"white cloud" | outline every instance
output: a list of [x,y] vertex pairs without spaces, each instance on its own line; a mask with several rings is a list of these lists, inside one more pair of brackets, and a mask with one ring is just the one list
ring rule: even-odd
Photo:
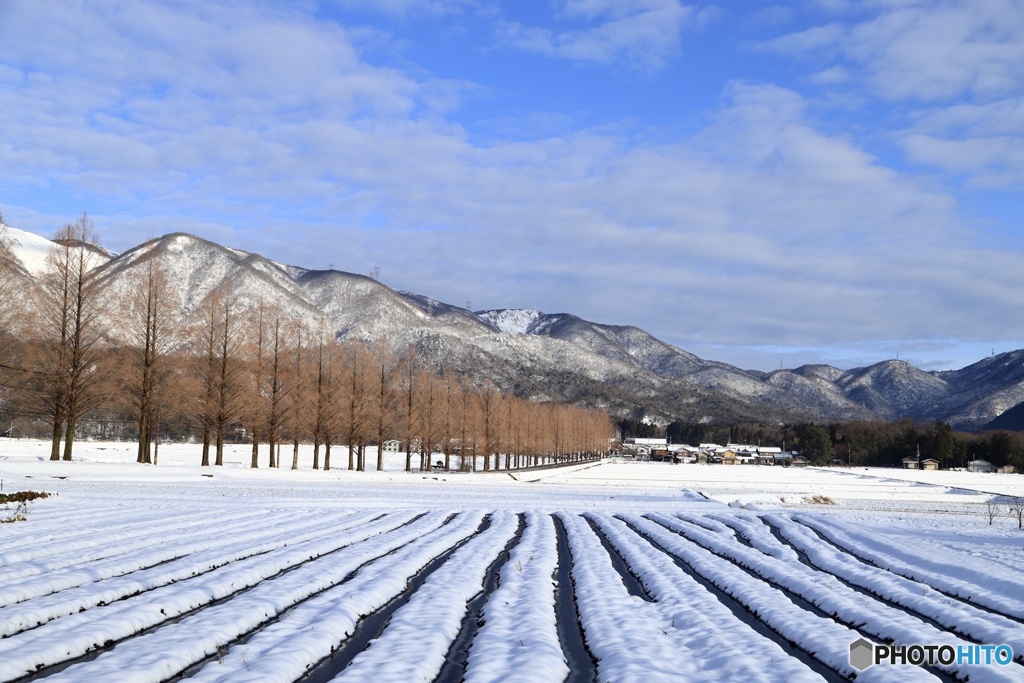
[[481,3],[477,0],[330,0],[331,3],[350,9],[355,9],[402,18],[413,16],[429,15],[438,16],[461,13],[470,9],[477,8]]
[[[917,0],[895,1],[880,0],[865,4],[853,17],[843,7],[833,10],[850,21],[838,21],[788,34],[763,43],[763,48],[791,54],[812,53],[820,58],[823,50],[857,66],[865,84],[880,96],[894,100],[908,99],[923,102],[936,102],[958,98],[964,95],[985,99],[1001,97],[1018,91],[1024,81],[1024,7],[1015,0]],[[858,20],[852,18],[868,14],[869,18]]]
[[683,6],[679,0],[565,0],[557,18],[563,23],[586,24],[577,28],[553,28],[529,26],[516,22],[502,22],[499,27],[500,41],[509,47],[581,63],[611,64],[622,63],[643,70],[659,68],[680,52],[681,33],[685,26],[706,21],[710,15],[696,12],[692,7]]
[[[733,83],[705,131],[669,142],[643,142],[606,129],[582,130],[530,142],[498,139],[478,145],[429,102],[459,85],[367,65],[344,28],[264,6],[80,5],[69,2],[56,14],[28,2],[11,4],[0,43],[0,183],[26,205],[5,207],[5,215],[43,222],[56,203],[90,211],[109,246],[121,250],[157,233],[184,229],[294,264],[362,271],[379,264],[387,284],[478,307],[528,307],[577,313],[603,322],[639,325],[687,349],[721,344],[727,320],[729,345],[740,347],[858,345],[868,340],[1024,338],[1024,310],[1017,294],[1024,286],[1022,254],[975,248],[950,196],[885,167],[848,137],[822,134],[800,95],[778,87]],[[990,126],[1014,117],[1006,113],[963,112],[956,125]],[[565,6],[578,13],[609,18],[608,3]]]
[[842,26],[835,23],[823,25],[788,34],[765,42],[761,47],[764,49],[787,54],[800,54],[810,51],[817,51],[836,47],[844,34]]
[[965,177],[974,185],[1007,188],[1024,183],[1024,121],[1021,117],[1021,94],[1024,90],[1024,7],[1017,0],[876,0],[851,13],[848,8],[836,8],[837,20],[829,24],[785,35],[759,46],[785,54],[826,60],[832,64],[809,77],[806,82],[830,88],[846,87],[855,92],[867,92],[900,108],[893,112],[893,121],[906,114],[906,124],[892,135],[912,162],[929,165],[955,177]]

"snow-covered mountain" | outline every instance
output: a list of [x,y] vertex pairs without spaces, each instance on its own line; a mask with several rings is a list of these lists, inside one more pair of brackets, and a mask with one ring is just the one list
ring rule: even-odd
[[[119,254],[102,253],[98,273],[114,292],[132,287],[131,273],[147,258],[155,258],[169,276],[174,298],[184,317],[213,289],[226,283],[243,307],[262,301],[314,325],[323,324],[338,337],[388,341],[397,351],[412,345],[430,365],[445,367],[534,399],[566,401],[605,408],[616,414],[661,421],[759,420],[945,419],[962,428],[979,427],[1024,400],[1024,350],[989,358],[955,372],[925,372],[905,362],[891,360],[846,371],[821,364],[767,373],[743,370],[723,363],[703,359],[655,338],[637,327],[597,324],[567,313],[548,314],[535,310],[507,309],[472,311],[410,292],[396,291],[369,277],[331,270],[321,271],[277,263],[262,256],[227,247],[187,234],[174,232]],[[7,235],[28,279],[42,274],[50,241],[12,227]]]

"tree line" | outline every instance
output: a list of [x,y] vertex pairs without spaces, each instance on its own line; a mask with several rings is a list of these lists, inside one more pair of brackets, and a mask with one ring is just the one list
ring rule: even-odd
[[[445,369],[428,369],[412,348],[394,350],[386,342],[340,341],[322,320],[312,325],[265,301],[243,307],[228,283],[214,289],[187,315],[176,302],[173,289],[153,250],[142,251],[123,283],[115,288],[99,264],[101,251],[91,222],[86,214],[57,232],[42,275],[32,280],[20,278],[18,264],[7,244],[0,238],[0,360],[0,405],[11,419],[9,430],[15,430],[15,416],[26,426],[47,425],[52,460],[70,460],[83,423],[117,424],[138,442],[137,462],[156,463],[161,437],[198,441],[201,465],[223,465],[226,442],[240,439],[252,445],[251,466],[299,468],[299,444],[313,444],[313,468],[331,469],[332,447],[343,446],[348,470],[382,469],[385,447],[405,453],[405,470],[430,467],[438,461],[444,470],[508,469],[581,459],[605,452],[615,432],[606,413],[572,406],[532,402]],[[375,451],[376,463],[366,462]]]
[[968,461],[978,459],[988,460],[997,466],[1013,465],[1020,471],[1024,470],[1024,434],[1005,430],[987,431],[978,434],[955,430],[945,421],[919,422],[905,418],[894,421],[857,421],[820,424],[811,422],[776,425],[745,423],[729,425],[706,423],[673,422],[661,429],[648,424],[638,428],[629,421],[620,421],[617,425],[622,432],[630,431],[629,436],[667,437],[671,443],[682,443],[696,446],[702,443],[736,443],[778,447],[801,453],[817,465],[828,464],[834,461],[855,466],[899,467],[904,457],[934,458],[943,468],[964,467]]

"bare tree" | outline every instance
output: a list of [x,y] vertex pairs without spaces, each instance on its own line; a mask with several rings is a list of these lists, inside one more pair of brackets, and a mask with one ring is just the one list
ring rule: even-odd
[[986,512],[989,525],[992,526],[995,518],[999,510],[999,506],[994,498],[989,498],[986,502]]
[[85,213],[76,221],[59,230],[54,239],[54,244],[48,257],[37,303],[39,330],[41,334],[43,375],[42,394],[53,424],[51,460],[59,459],[61,426],[65,424],[63,460],[71,460],[77,421],[104,398],[99,389],[103,379],[103,366],[97,362],[102,352],[102,327],[98,320],[102,310],[101,290],[94,269],[99,264],[98,245],[91,221]]
[[444,469],[448,472],[451,468],[451,461],[456,439],[455,434],[460,415],[462,386],[457,376],[450,369],[445,371],[442,378],[443,396],[441,439],[440,443],[444,458]]
[[267,334],[267,307],[261,299],[256,306],[249,312],[244,355],[248,372],[247,395],[244,402],[247,421],[250,429],[252,446],[250,468],[259,468],[258,453],[262,427],[265,421],[265,399],[266,391],[265,382]]
[[361,342],[347,342],[344,347],[343,363],[340,372],[342,376],[341,385],[340,418],[341,430],[348,450],[348,469],[362,471],[366,468],[363,459],[363,447],[369,430],[368,417],[368,406],[370,402],[369,377],[370,360],[368,351]]
[[484,452],[484,471],[490,470],[492,456],[498,451],[499,419],[499,408],[500,394],[492,384],[487,384],[479,392],[479,399],[480,415],[482,423],[482,445]]
[[1010,515],[1016,517],[1018,523],[1018,529],[1024,528],[1024,497],[1020,496],[1011,496],[1009,509]]
[[[460,463],[460,471],[476,471],[476,464],[478,409],[477,396],[468,385],[463,384],[461,395],[459,435]],[[467,467],[467,458],[470,459]]]
[[237,419],[241,411],[240,394],[241,365],[239,355],[238,327],[239,323],[234,301],[230,298],[225,297],[220,306],[217,352],[218,353],[217,394],[215,417],[216,439],[216,456],[215,465],[222,466],[225,436],[230,424]]
[[124,304],[127,369],[122,375],[122,389],[129,401],[139,432],[137,463],[153,463],[151,443],[156,437],[157,415],[166,404],[172,371],[169,355],[177,343],[175,322],[170,306],[167,277],[151,251],[142,257],[143,263],[131,274]]
[[[284,318],[279,308],[272,311],[268,334],[268,357],[266,407],[266,420],[269,457],[269,467],[275,467],[278,461],[279,453],[278,442],[284,426],[288,420],[292,406],[289,396],[292,386],[288,379],[288,368],[289,340],[288,331],[291,326]],[[293,469],[298,468],[295,461]]]
[[[304,411],[307,404],[308,384],[308,357],[306,346],[309,339],[309,332],[301,322],[295,321],[293,329],[289,378],[291,384],[290,399],[290,415],[288,420],[291,431],[293,451],[292,458],[292,469],[298,469],[300,440],[302,435],[304,422]],[[279,468],[281,459],[279,453],[277,462]]]
[[421,367],[420,359],[413,348],[409,347],[403,353],[399,360],[399,383],[398,390],[400,394],[401,412],[401,428],[403,447],[406,457],[406,463],[405,470],[409,473],[412,469],[412,453],[417,432],[419,419],[417,396],[417,385]]
[[212,291],[204,300],[199,310],[199,322],[193,339],[196,348],[195,369],[201,388],[197,395],[193,413],[203,427],[202,466],[208,466],[211,441],[215,443],[215,465],[223,465],[223,452],[226,430],[241,414],[242,365],[240,357],[240,323],[231,289],[225,286]]
[[397,360],[387,345],[382,344],[377,347],[373,358],[375,366],[373,374],[374,383],[371,387],[372,395],[370,421],[374,427],[377,452],[376,471],[384,470],[384,444],[393,434],[396,422],[396,387],[394,383],[394,377],[397,370]]
[[330,470],[330,448],[334,435],[336,418],[337,370],[337,346],[327,329],[325,323],[321,320],[315,346],[312,350],[311,404],[309,411],[309,431],[313,439],[313,468],[319,469],[319,449],[321,444],[325,445],[324,460],[324,471]]
[[205,298],[198,312],[192,335],[192,350],[193,372],[196,388],[193,394],[191,414],[202,426],[202,447],[201,466],[210,466],[209,456],[215,420],[217,353],[218,292],[215,291]]

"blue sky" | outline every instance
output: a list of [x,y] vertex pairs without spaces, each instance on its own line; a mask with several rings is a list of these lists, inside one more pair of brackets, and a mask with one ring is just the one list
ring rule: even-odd
[[120,251],[153,236],[181,230],[297,265],[365,273],[379,265],[382,282],[460,305],[570,312],[598,322],[635,325],[702,357],[760,369],[822,362],[850,368],[898,356],[928,369],[952,369],[1024,345],[1024,9],[1019,0],[811,0],[793,2],[650,0],[544,0],[502,3],[485,0],[336,0],[293,2],[153,2],[0,0],[0,209],[9,225],[46,235],[87,209],[107,247]]

